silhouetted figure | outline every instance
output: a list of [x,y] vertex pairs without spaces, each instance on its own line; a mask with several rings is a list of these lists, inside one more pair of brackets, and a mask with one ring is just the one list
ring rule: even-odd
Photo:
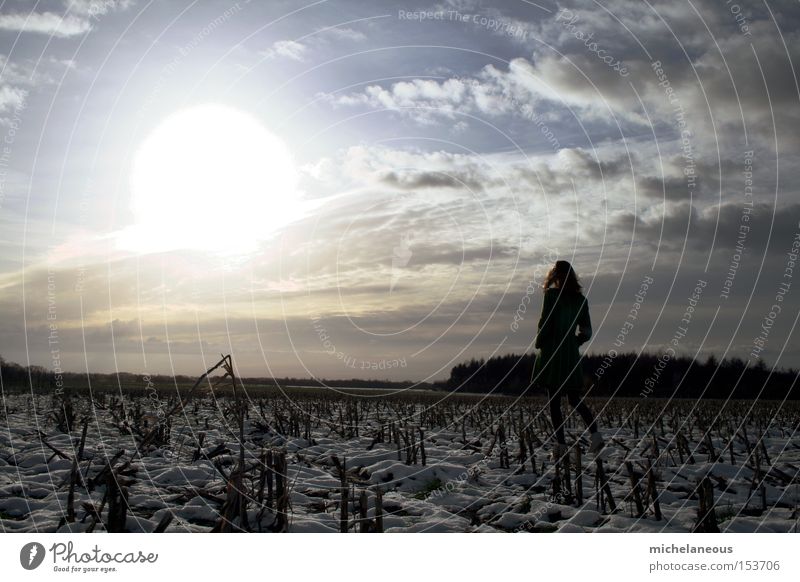
[[[580,414],[592,434],[589,452],[598,453],[604,444],[592,412],[580,396],[583,385],[583,367],[578,347],[590,339],[592,332],[588,303],[572,267],[568,261],[558,260],[548,273],[543,284],[544,292],[543,308],[539,322],[535,346],[540,352],[534,371],[535,381],[547,388],[550,412],[557,442],[554,448],[553,459],[559,459],[567,452],[561,407],[561,397],[565,391],[569,404]],[[576,325],[579,331],[575,335]]]

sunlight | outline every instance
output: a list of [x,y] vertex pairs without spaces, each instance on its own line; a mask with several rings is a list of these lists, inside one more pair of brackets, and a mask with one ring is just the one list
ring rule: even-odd
[[177,249],[194,249],[229,252],[246,252],[254,249],[256,242],[299,217],[300,207],[296,194],[297,173],[291,154],[281,140],[262,126],[254,117],[227,106],[208,104],[185,109],[167,118],[144,141],[135,155],[131,176],[131,208],[137,221],[134,227],[126,231],[122,245],[142,253]]

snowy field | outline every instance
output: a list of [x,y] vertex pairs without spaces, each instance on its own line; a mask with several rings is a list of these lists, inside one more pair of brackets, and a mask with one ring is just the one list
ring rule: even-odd
[[694,530],[729,532],[798,532],[800,441],[796,432],[800,418],[797,403],[640,400],[591,400],[607,444],[600,457],[607,482],[598,473],[598,462],[586,453],[588,438],[576,414],[568,417],[567,440],[584,452],[555,464],[551,459],[552,441],[545,399],[451,395],[432,392],[364,392],[362,396],[313,388],[261,389],[241,398],[243,425],[234,398],[207,392],[190,399],[182,408],[174,391],[122,396],[111,392],[71,397],[5,393],[0,428],[0,520],[4,532],[132,531],[207,532],[224,523],[229,530],[308,532],[372,531],[397,532],[685,532]]

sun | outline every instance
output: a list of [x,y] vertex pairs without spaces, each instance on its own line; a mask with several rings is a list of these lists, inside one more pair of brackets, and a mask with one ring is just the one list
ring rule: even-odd
[[256,242],[298,217],[300,209],[296,194],[297,172],[292,156],[283,142],[260,124],[255,117],[231,107],[217,104],[204,104],[181,110],[167,118],[144,140],[134,157],[131,175],[131,207],[137,224],[126,235],[128,245],[145,252],[178,249],[193,249],[227,251],[245,251],[254,249]]

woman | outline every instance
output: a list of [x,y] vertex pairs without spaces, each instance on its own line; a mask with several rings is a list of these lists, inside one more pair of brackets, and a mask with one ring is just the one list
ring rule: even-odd
[[[556,437],[553,456],[557,461],[567,453],[561,407],[561,396],[565,391],[569,404],[580,414],[591,433],[590,453],[596,454],[603,448],[604,444],[591,411],[579,395],[583,387],[583,369],[578,347],[590,339],[592,332],[587,299],[583,296],[581,286],[569,261],[557,260],[543,282],[544,298],[535,346],[540,352],[534,370],[534,381],[546,387],[548,392],[550,413]],[[579,332],[575,335],[576,325]]]

